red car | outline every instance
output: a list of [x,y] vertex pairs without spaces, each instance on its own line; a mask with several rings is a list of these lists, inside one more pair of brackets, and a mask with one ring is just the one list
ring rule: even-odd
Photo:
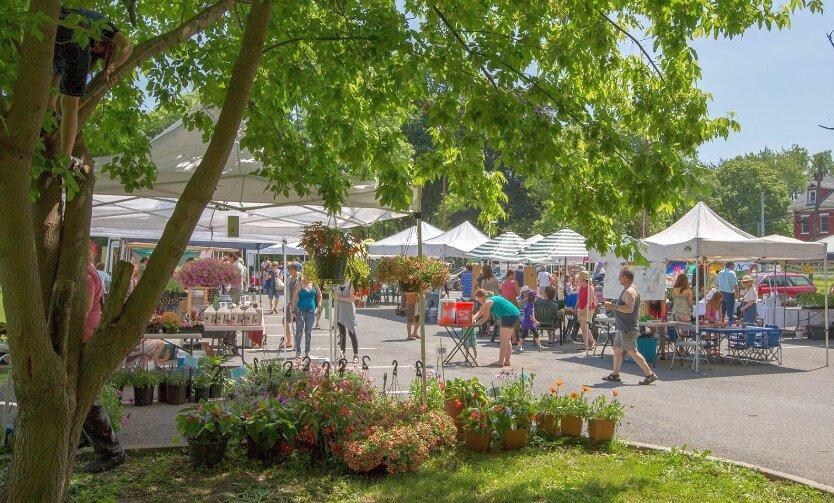
[[770,293],[774,287],[779,295],[786,295],[790,297],[795,297],[800,294],[809,293],[815,293],[817,289],[807,276],[796,273],[771,273],[759,278],[757,290],[760,296]]

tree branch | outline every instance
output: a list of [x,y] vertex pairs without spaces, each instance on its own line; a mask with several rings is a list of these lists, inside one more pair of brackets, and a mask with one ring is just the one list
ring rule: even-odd
[[86,97],[81,100],[79,112],[79,124],[83,125],[86,120],[92,113],[97,105],[108,91],[117,84],[120,79],[126,76],[138,66],[174,46],[180,44],[219,20],[234,5],[234,0],[218,0],[217,2],[207,7],[179,26],[170,31],[148,40],[136,46],[127,61],[116,69],[113,73],[111,78],[108,82],[101,73],[93,79],[87,89]]
[[[472,50],[460,34],[451,24],[443,13],[439,9],[436,5],[431,4],[431,9],[433,10],[444,25],[449,30],[471,58],[474,58],[475,55]],[[498,85],[489,71],[482,65],[475,63],[476,64],[484,76],[494,88],[499,89]]]
[[820,124],[818,126],[824,129],[834,131],[834,127],[827,126]]
[[55,283],[53,290],[47,324],[47,330],[53,342],[53,349],[58,356],[65,356],[67,345],[67,340],[70,327],[70,318],[72,304],[75,288],[75,284],[70,281],[59,281]]
[[338,35],[332,36],[301,37],[296,37],[281,41],[268,46],[264,50],[265,53],[285,45],[302,41],[333,41],[356,40],[368,40],[373,41],[377,40],[377,36],[368,36],[358,35],[354,36],[348,35],[344,36]]
[[619,31],[630,39],[636,44],[654,69],[660,79],[663,80],[664,76],[654,61],[652,57],[640,41],[608,16],[601,9],[597,9],[600,15]]
[[156,304],[160,293],[171,276],[205,207],[212,197],[237,135],[252,89],[263,51],[272,0],[254,1],[249,13],[239,55],[231,71],[226,98],[203,158],[188,182],[174,210],[139,282],[124,304],[121,314],[108,327],[108,337],[94,337],[83,347],[82,360],[105,362],[105,365],[83,365],[79,379],[79,402],[88,398],[81,395],[82,390],[91,387],[95,389],[112,369],[136,343]]
[[828,39],[831,46],[834,47],[834,31],[827,33],[827,39]]

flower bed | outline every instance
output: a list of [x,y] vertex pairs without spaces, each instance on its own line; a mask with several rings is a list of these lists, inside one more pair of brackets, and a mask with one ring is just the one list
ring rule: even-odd
[[455,429],[452,419],[440,410],[425,406],[413,400],[399,401],[381,396],[363,373],[350,371],[339,374],[316,367],[304,372],[302,368],[271,366],[251,367],[247,376],[230,389],[225,409],[231,418],[224,433],[228,436],[233,451],[268,464],[294,458],[309,462],[317,460],[340,464],[356,472],[385,471],[389,473],[403,473],[415,470],[437,449],[456,444]]

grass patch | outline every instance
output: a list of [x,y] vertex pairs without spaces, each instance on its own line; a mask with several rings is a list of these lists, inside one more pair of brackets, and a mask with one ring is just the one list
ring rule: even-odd
[[417,473],[401,476],[361,476],[322,466],[306,467],[283,466],[267,468],[239,459],[229,459],[217,469],[204,472],[193,472],[184,451],[133,456],[124,466],[102,475],[75,474],[68,489],[67,500],[71,502],[261,502],[290,502],[357,501],[365,502],[450,501],[484,502],[499,501],[621,502],[711,501],[716,502],[813,502],[834,501],[832,497],[801,485],[771,481],[753,471],[709,460],[702,455],[691,456],[680,453],[651,453],[637,452],[617,443],[597,448],[557,441],[511,453],[475,454],[460,450],[446,452],[428,461]]

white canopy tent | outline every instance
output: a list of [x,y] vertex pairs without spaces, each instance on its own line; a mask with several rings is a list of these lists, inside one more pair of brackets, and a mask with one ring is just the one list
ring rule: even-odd
[[[178,121],[150,141],[150,156],[158,170],[152,189],[143,188],[128,193],[119,181],[101,175],[96,182],[95,194],[120,196],[178,198],[184,189],[192,174],[201,161],[207,147],[199,130],[187,130],[182,121]],[[214,194],[213,201],[227,204],[244,203],[249,207],[278,206],[321,207],[324,202],[315,190],[306,195],[291,193],[287,195],[277,195],[270,191],[267,179],[254,173],[264,168],[249,151],[240,148],[239,137],[235,142]],[[350,188],[343,206],[347,208],[380,208],[376,195],[377,183],[372,181],[357,181]],[[96,163],[100,165],[113,161],[114,156],[96,157]]]
[[[645,257],[652,262],[661,262],[671,260],[691,261],[699,263],[705,260],[718,261],[753,259],[775,261],[795,260],[814,261],[822,261],[827,271],[826,244],[817,242],[805,242],[787,237],[775,235],[757,238],[734,226],[717,214],[703,202],[698,202],[692,209],[666,229],[640,241]],[[825,291],[825,326],[829,326],[828,317],[828,291]],[[826,366],[829,362],[827,329],[826,331]],[[696,275],[695,292],[699,290],[700,275]],[[696,351],[695,370],[698,371],[698,355]],[[618,260],[612,255],[608,255],[607,260]],[[698,317],[694,326],[698,330]]]
[[[371,256],[418,255],[418,237],[417,226],[415,225],[396,233],[393,235],[375,242],[368,246],[368,251]],[[442,235],[443,231],[425,222],[421,223],[422,238],[424,241]]]
[[465,257],[468,252],[489,241],[489,238],[469,222],[466,221],[436,237],[424,241],[423,248],[423,254],[436,257]]
[[519,253],[527,246],[524,240],[516,234],[512,232],[506,232],[479,246],[466,254],[467,257],[484,260],[491,260],[503,262],[516,261],[520,260]]
[[570,229],[562,229],[528,246],[518,255],[522,258],[536,264],[550,264],[559,261],[569,261],[580,262],[584,260],[588,257],[588,251],[585,245],[585,238],[581,235]]
[[288,241],[286,244],[280,243],[274,245],[260,250],[260,253],[268,255],[273,254],[281,254],[286,253],[287,255],[298,256],[306,256],[307,252],[300,245],[299,241]]
[[536,243],[544,239],[544,236],[540,234],[536,234],[532,236],[524,240],[527,245],[531,245]]

